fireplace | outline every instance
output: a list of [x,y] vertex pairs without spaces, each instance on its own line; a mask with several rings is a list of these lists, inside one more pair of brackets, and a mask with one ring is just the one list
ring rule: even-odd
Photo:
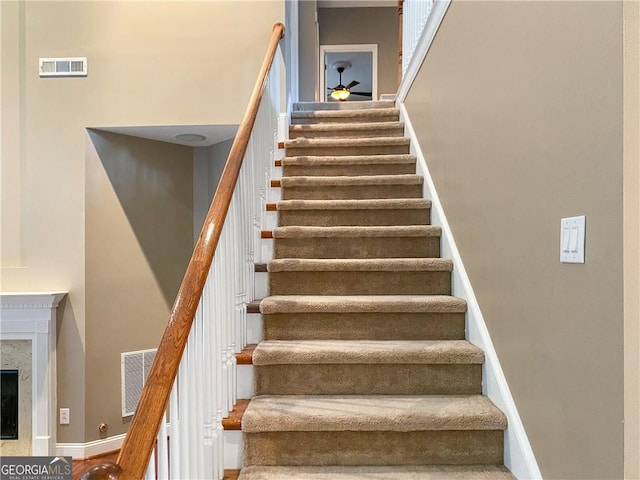
[[[2,424],[0,444],[0,456],[47,456],[55,454],[56,440],[56,310],[59,303],[66,294],[55,292],[40,292],[36,293],[0,293],[0,347],[2,351],[0,358],[0,368],[3,372],[2,377]],[[5,381],[8,389],[13,381],[17,381],[17,398],[5,394]],[[14,412],[8,412],[15,401],[17,405],[17,420]],[[7,408],[7,415],[5,419],[5,404]]]
[[0,370],[0,439],[5,440],[18,440],[19,431],[18,424],[18,407],[19,403],[18,370]]

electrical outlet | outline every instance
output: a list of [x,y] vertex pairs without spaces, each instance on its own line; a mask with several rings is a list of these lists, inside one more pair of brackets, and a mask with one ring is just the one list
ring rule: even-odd
[[59,413],[59,423],[62,425],[68,425],[70,422],[70,409],[68,408],[60,408]]

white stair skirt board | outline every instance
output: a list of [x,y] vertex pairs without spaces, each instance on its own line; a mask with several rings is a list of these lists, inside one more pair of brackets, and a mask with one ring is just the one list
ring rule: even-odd
[[236,398],[241,399],[250,399],[255,395],[254,382],[254,369],[253,365],[237,365],[237,379]]
[[224,468],[233,470],[242,468],[243,460],[243,432],[240,430],[225,430],[223,434],[224,442]]
[[247,344],[255,344],[262,340],[262,329],[263,323],[261,314],[257,313],[248,313],[247,316]]
[[276,203],[281,200],[281,188],[277,187],[278,188],[270,187],[267,193],[267,202],[274,203]]
[[[254,275],[254,279],[255,291],[254,289],[256,299],[260,299],[264,298],[268,296],[268,272],[256,272]],[[264,260],[268,262],[268,258]]]
[[483,392],[507,415],[508,425],[505,435],[505,453],[504,464],[518,479],[537,479],[542,478],[538,465],[503,372],[476,297],[465,269],[441,203],[404,104],[399,104],[401,120],[405,122],[405,133],[411,140],[411,153],[417,156],[417,173],[424,176],[424,198],[432,200],[431,224],[442,228],[441,246],[441,254],[443,258],[451,258],[454,264],[452,276],[452,295],[465,299],[468,305],[467,320],[467,337],[469,341],[484,350],[485,356]]
[[273,211],[269,211],[265,213],[265,218],[264,229],[271,230],[277,227],[278,218],[277,213],[278,212]]
[[[268,261],[273,258],[273,248],[274,244],[273,239],[261,239],[261,252],[262,256],[261,257],[265,262]],[[272,230],[274,229],[270,229],[268,230]]]

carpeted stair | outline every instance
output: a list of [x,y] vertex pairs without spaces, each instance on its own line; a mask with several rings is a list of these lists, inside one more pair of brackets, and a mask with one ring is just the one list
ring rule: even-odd
[[256,392],[241,421],[244,434],[244,465],[239,480],[462,479],[503,480],[515,478],[503,465],[506,417],[482,392],[483,351],[465,340],[465,301],[451,296],[452,261],[440,257],[440,229],[429,225],[430,202],[422,198],[422,177],[415,175],[415,161],[392,102],[349,102],[295,105],[281,183],[282,199],[277,205],[279,226],[273,230],[274,258],[268,264],[270,296],[262,300],[263,338],[253,353]]

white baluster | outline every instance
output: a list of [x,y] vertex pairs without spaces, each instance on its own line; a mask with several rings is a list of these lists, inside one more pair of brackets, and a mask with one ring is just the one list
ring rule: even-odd
[[189,478],[189,472],[190,460],[189,455],[190,451],[189,447],[190,441],[188,412],[189,408],[188,403],[188,360],[187,355],[184,355],[179,368],[178,385],[178,408],[180,421],[179,426],[179,432],[177,442],[173,442],[174,447],[179,450],[179,461],[180,469],[176,478]]
[[170,421],[169,430],[169,441],[174,443],[174,447],[169,449],[169,463],[170,477],[175,479],[180,478],[180,458],[179,449],[175,446],[179,444],[180,435],[180,431],[179,427],[180,423],[178,401],[178,379],[175,380],[170,397],[169,406],[169,417]]
[[211,306],[211,271],[210,271],[203,291],[203,295],[201,304],[202,308],[203,330],[202,336],[203,340],[203,356],[202,381],[203,403],[202,408],[203,412],[204,430],[203,446],[204,446],[203,466],[204,476],[207,478],[213,478],[214,474],[214,468],[213,464],[215,452],[214,443],[215,423],[215,413],[213,401],[213,381],[214,375],[212,361],[212,337],[211,326],[213,320]]
[[158,442],[156,451],[156,455],[158,463],[157,468],[157,479],[162,480],[169,479],[169,455],[168,440],[169,442],[167,427],[167,416],[166,413],[160,425],[158,436]]
[[156,479],[222,478],[224,471],[224,449],[222,420],[233,407],[236,399],[236,355],[246,346],[247,303],[255,299],[254,280],[254,262],[261,261],[260,231],[265,227],[265,205],[269,192],[278,139],[278,120],[281,92],[280,61],[275,59],[237,183],[214,257],[183,355],[164,419],[158,432],[157,447],[149,463],[145,478]]
[[145,473],[145,480],[155,480],[156,478],[156,450],[154,449],[151,456],[147,469]]

